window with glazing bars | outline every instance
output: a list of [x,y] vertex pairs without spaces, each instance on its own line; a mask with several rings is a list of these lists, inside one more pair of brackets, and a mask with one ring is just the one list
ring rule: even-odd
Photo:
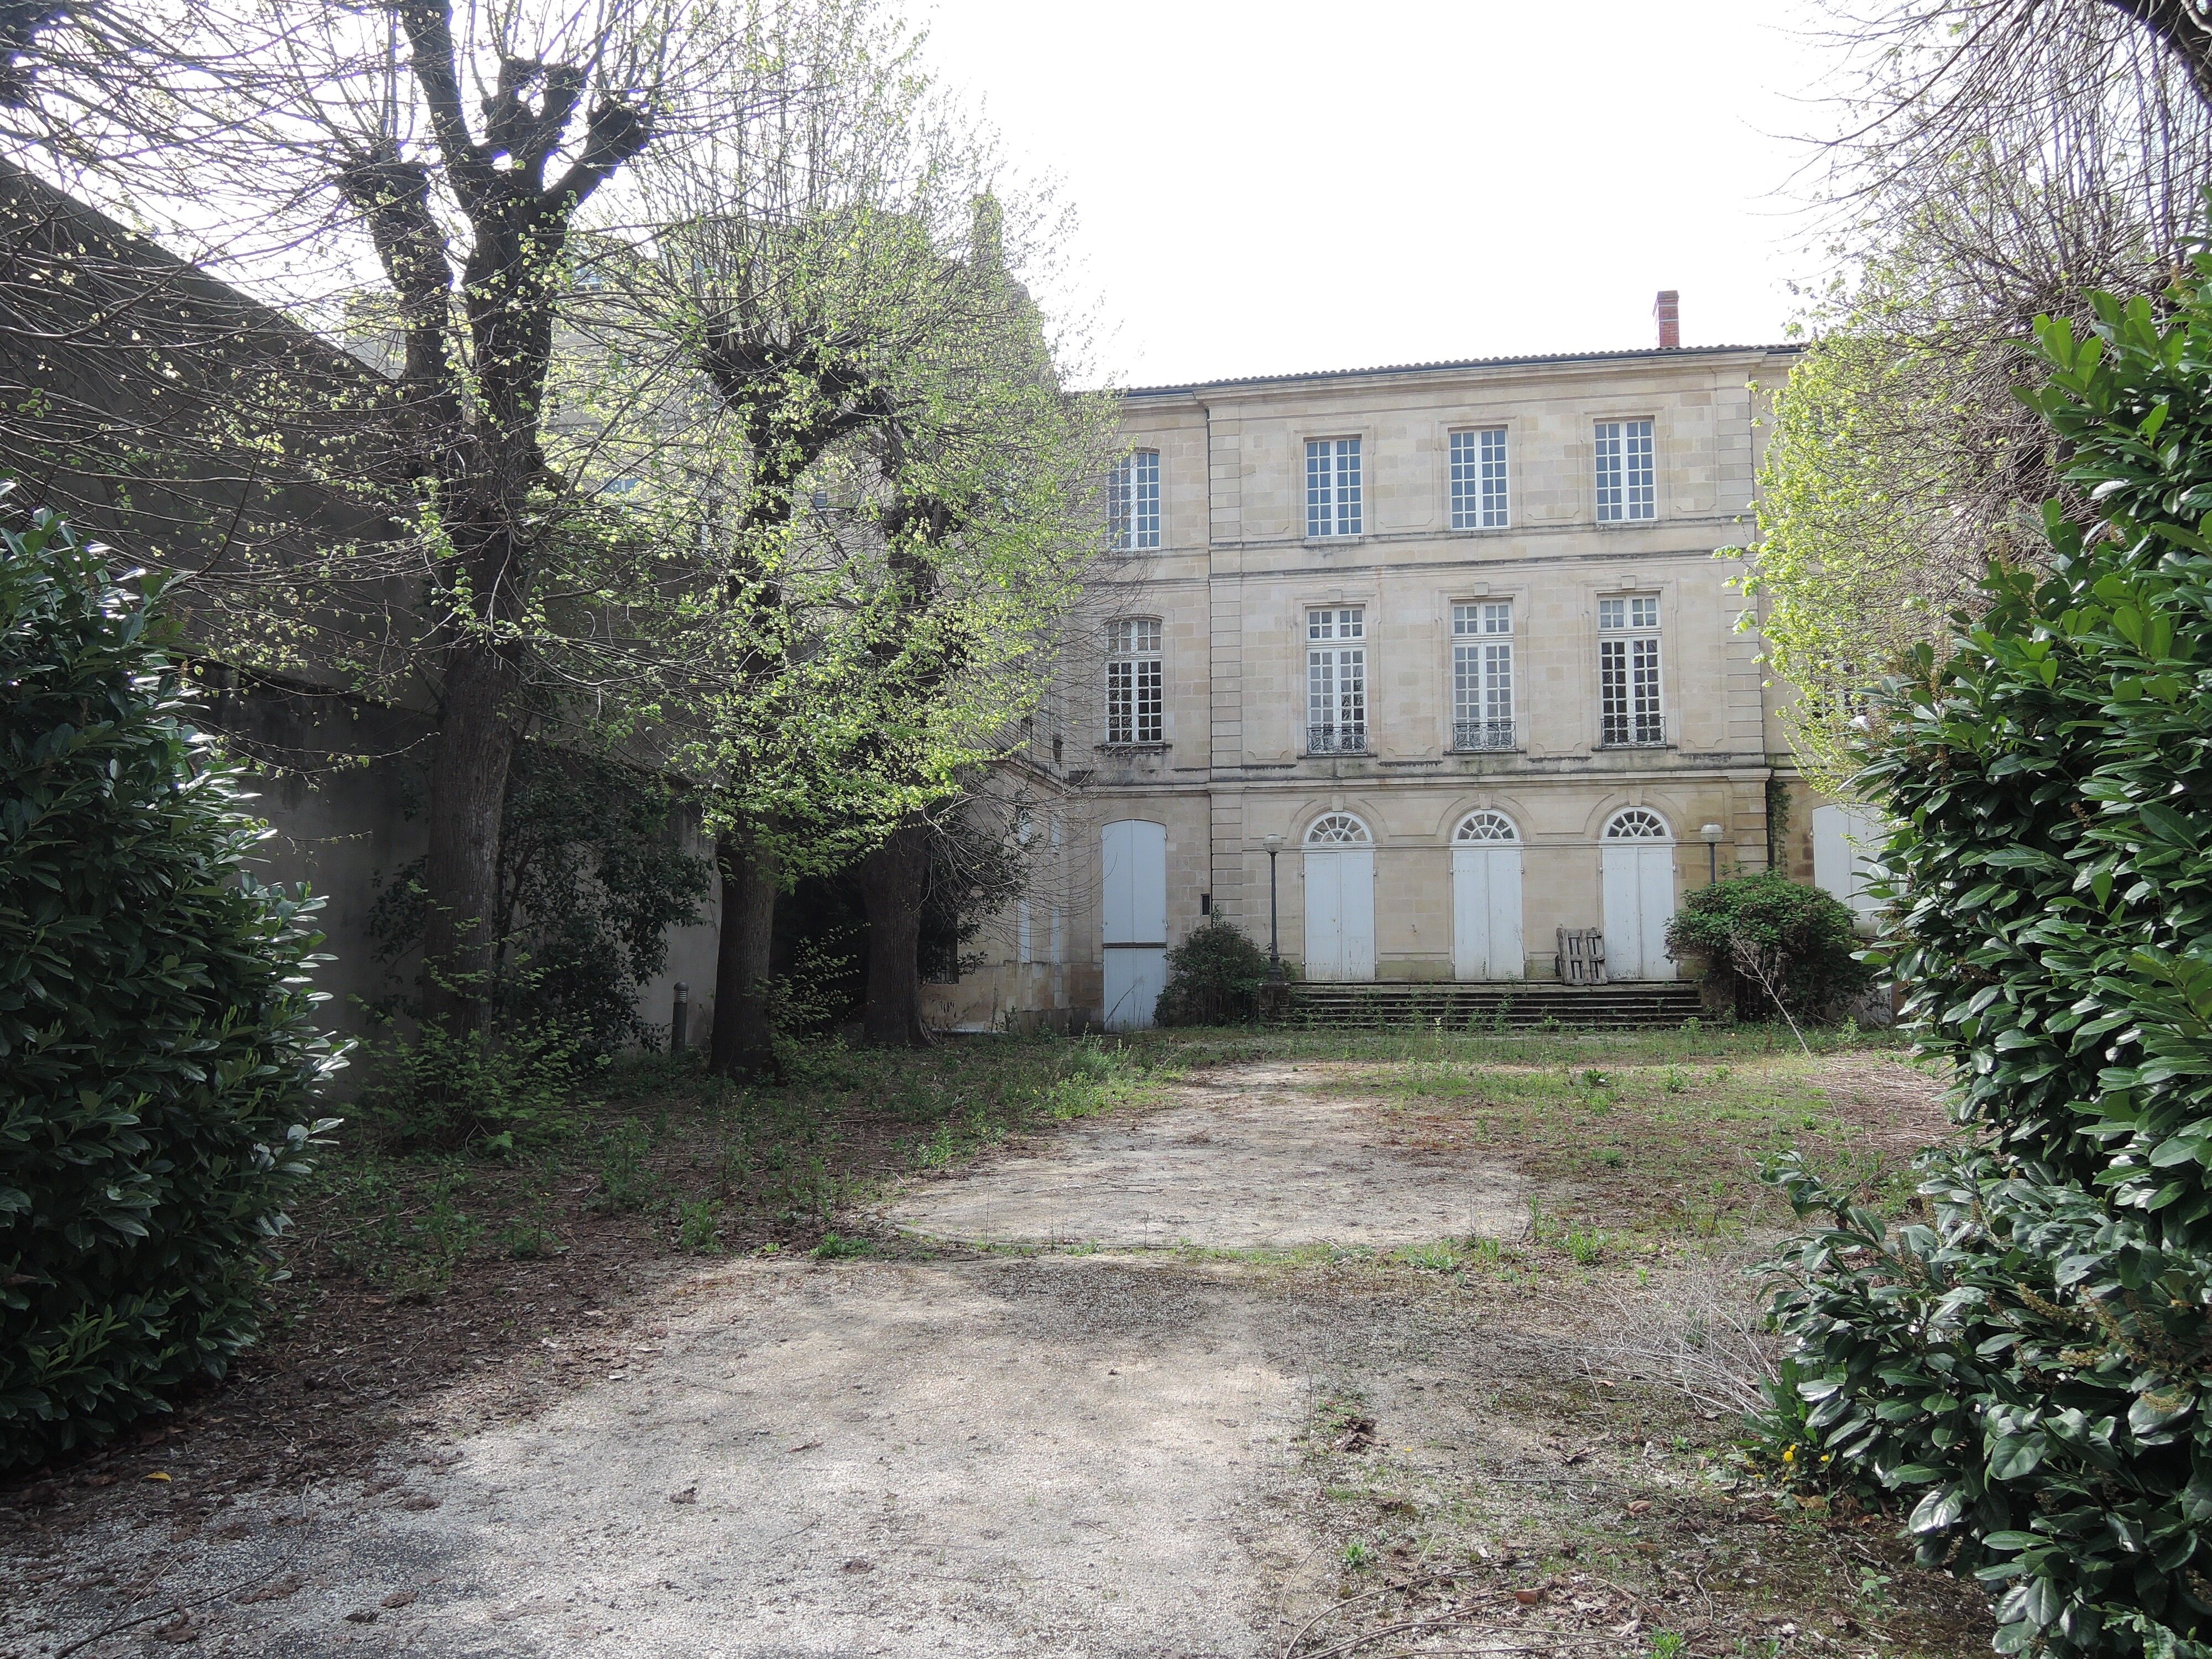
[[1595,424],[1595,479],[1598,521],[1604,522],[1644,520],[1656,518],[1656,481],[1653,422],[1649,420],[1600,422]]
[[1311,538],[1359,535],[1362,530],[1361,440],[1355,437],[1309,441],[1307,444],[1307,535]]
[[1482,601],[1453,605],[1454,749],[1463,750],[1514,748],[1512,611],[1509,601]]
[[1599,600],[1601,743],[1609,745],[1657,744],[1665,741],[1661,705],[1661,647],[1658,599],[1631,596]]
[[1127,618],[1109,624],[1108,668],[1108,740],[1109,744],[1154,744],[1164,742],[1162,623],[1158,618]]
[[1309,710],[1308,752],[1362,751],[1366,748],[1364,607],[1336,607],[1310,611],[1308,668]]
[[1117,463],[1109,482],[1109,498],[1110,544],[1116,550],[1127,551],[1156,549],[1160,546],[1160,459],[1158,450],[1137,449]]
[[1509,523],[1505,429],[1500,428],[1452,431],[1449,454],[1452,528],[1458,530],[1506,527]]

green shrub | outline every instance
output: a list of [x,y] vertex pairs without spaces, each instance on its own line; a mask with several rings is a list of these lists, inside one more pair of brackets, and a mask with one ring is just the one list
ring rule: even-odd
[[1668,927],[1667,950],[1676,959],[1703,956],[1711,978],[1732,996],[1737,1016],[1748,1019],[1771,1019],[1784,1012],[1802,1024],[1831,1018],[1874,982],[1874,969],[1860,959],[1851,910],[1828,894],[1774,872],[1733,876],[1687,892]]
[[265,1242],[287,1225],[283,1205],[307,1167],[305,1152],[336,1121],[303,1121],[337,1057],[313,1023],[311,902],[252,883],[243,865],[267,830],[240,808],[235,774],[185,722],[187,697],[166,651],[175,629],[112,580],[99,550],[80,547],[51,515],[0,528],[0,1469],[36,1464],[74,1445],[106,1439],[195,1378],[216,1377],[256,1335]]
[[1954,1110],[1976,1144],[1923,1157],[1920,1192],[1932,1218],[1885,1236],[1880,1220],[1790,1166],[1777,1172],[1803,1215],[1826,1211],[1832,1224],[1796,1247],[1776,1310],[1799,1370],[1794,1398],[1778,1401],[1766,1431],[1779,1443],[1814,1433],[1832,1468],[1903,1496],[1923,1559],[1977,1572],[1998,1592],[1999,1650],[2072,1655],[2212,1655],[2212,1438],[2202,1399],[2212,1376],[2212,261],[2200,261],[2167,312],[2100,298],[2091,338],[2054,323],[2038,331],[2050,378],[2030,398],[2069,452],[2068,481],[2103,517],[2087,526],[2046,508],[2051,574],[1992,570],[1983,617],[1958,619],[1946,656],[1923,647],[1873,707],[1862,788],[1887,806],[1893,963],[1923,1048],[1951,1062]]
[[1259,994],[1266,980],[1267,960],[1264,952],[1231,922],[1217,917],[1201,926],[1167,955],[1168,977],[1155,1012],[1156,1022],[1162,1026],[1218,1025],[1250,1019],[1255,1012]]
[[582,1107],[578,1092],[592,1073],[607,1067],[607,1056],[585,1054],[586,1040],[550,1016],[542,1024],[513,1020],[491,1029],[457,1035],[431,1025],[408,1035],[391,1027],[365,1045],[360,1055],[368,1081],[358,1097],[359,1114],[388,1145],[410,1149],[465,1150],[495,1157],[562,1139],[572,1130]]

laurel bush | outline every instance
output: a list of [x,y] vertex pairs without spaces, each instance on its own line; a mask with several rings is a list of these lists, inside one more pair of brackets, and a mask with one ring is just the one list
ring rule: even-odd
[[1254,1017],[1268,966],[1266,954],[1233,924],[1218,916],[1198,927],[1167,955],[1168,976],[1155,1012],[1156,1022],[1164,1026],[1209,1026],[1249,1020]]
[[81,546],[51,514],[0,523],[0,1469],[38,1465],[70,1447],[108,1438],[196,1379],[216,1377],[257,1334],[266,1243],[287,1224],[283,1206],[333,1121],[312,1116],[313,1098],[339,1058],[313,1023],[312,902],[251,880],[243,864],[266,830],[240,809],[234,774],[187,723],[187,696],[170,653],[174,626],[112,577],[100,550]]
[[2212,1381],[2212,259],[2157,307],[2101,299],[2087,336],[2056,322],[2038,331],[2046,381],[2028,396],[2069,455],[2067,478],[2097,514],[2087,524],[2047,507],[2051,574],[1991,570],[1984,613],[1957,619],[1948,653],[1921,647],[1875,705],[1859,788],[1884,804],[1896,828],[1881,854],[1895,927],[1885,950],[1923,1051],[1949,1060],[1966,1146],[1923,1158],[1919,1219],[1894,1230],[1796,1164],[1775,1172],[1802,1214],[1828,1224],[1794,1246],[1776,1312],[1795,1352],[1763,1428],[1780,1453],[1899,1493],[1923,1559],[1978,1574],[1997,1595],[1998,1650],[2070,1656],[2212,1654],[2212,1431],[2203,1407]]

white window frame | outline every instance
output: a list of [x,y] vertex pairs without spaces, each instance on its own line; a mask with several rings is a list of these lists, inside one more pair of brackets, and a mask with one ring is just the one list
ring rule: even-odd
[[1307,608],[1306,751],[1310,754],[1366,752],[1368,746],[1368,668],[1364,605],[1334,605]]
[[1602,523],[1649,522],[1656,519],[1655,422],[1650,418],[1601,420],[1595,423],[1594,465],[1597,522]]
[[1115,466],[1109,487],[1109,523],[1110,544],[1115,551],[1158,550],[1161,544],[1160,451],[1153,448],[1136,448],[1128,453]]
[[1648,747],[1665,744],[1663,659],[1660,597],[1655,593],[1601,596],[1598,600],[1600,689],[1600,742],[1604,747]]
[[1308,440],[1306,445],[1306,534],[1310,540],[1354,537],[1363,534],[1364,507],[1362,438],[1355,436]]
[[1107,744],[1109,748],[1164,744],[1164,624],[1158,617],[1119,618],[1109,623],[1107,663]]
[[1453,750],[1511,750],[1516,747],[1514,617],[1512,600],[1484,599],[1455,603],[1452,607]]
[[1452,429],[1449,434],[1450,525],[1455,531],[1507,528],[1510,525],[1507,429],[1502,426]]

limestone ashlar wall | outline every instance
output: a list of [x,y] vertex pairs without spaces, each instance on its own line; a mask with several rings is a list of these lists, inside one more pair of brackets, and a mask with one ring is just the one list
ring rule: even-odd
[[[1550,975],[1555,927],[1601,926],[1601,834],[1611,814],[1629,805],[1656,809],[1674,831],[1676,891],[1766,862],[1765,783],[1776,770],[1771,688],[1762,684],[1756,629],[1739,629],[1741,562],[1715,552],[1750,540],[1762,406],[1789,368],[1787,349],[1730,348],[1607,354],[1310,375],[1139,391],[1126,403],[1124,440],[1161,455],[1162,544],[1118,557],[1092,592],[1101,617],[1154,616],[1163,623],[1164,734],[1158,745],[1108,745],[1100,662],[1072,661],[1061,698],[1070,805],[1092,857],[1100,825],[1118,817],[1149,817],[1169,826],[1170,939],[1182,938],[1209,908],[1264,942],[1267,930],[1266,836],[1280,835],[1283,948],[1304,954],[1302,836],[1322,811],[1356,811],[1376,836],[1377,976],[1427,978],[1451,973],[1450,834],[1468,811],[1486,807],[1511,816],[1522,836],[1526,971]],[[1658,602],[1664,742],[1613,748],[1601,740],[1598,604],[1626,594]],[[1457,752],[1454,739],[1452,607],[1474,600],[1510,603],[1515,655],[1514,742],[1503,750]],[[1365,612],[1368,747],[1361,755],[1307,752],[1307,613],[1349,605]],[[1597,520],[1596,426],[1614,419],[1653,423],[1655,515],[1620,524]],[[1509,521],[1500,527],[1453,528],[1449,475],[1452,432],[1491,428],[1506,433]],[[1361,443],[1363,523],[1357,536],[1307,536],[1305,445],[1348,436]],[[1078,960],[1099,960],[1094,933],[1077,945]],[[1711,854],[1698,830],[1722,826]]]

